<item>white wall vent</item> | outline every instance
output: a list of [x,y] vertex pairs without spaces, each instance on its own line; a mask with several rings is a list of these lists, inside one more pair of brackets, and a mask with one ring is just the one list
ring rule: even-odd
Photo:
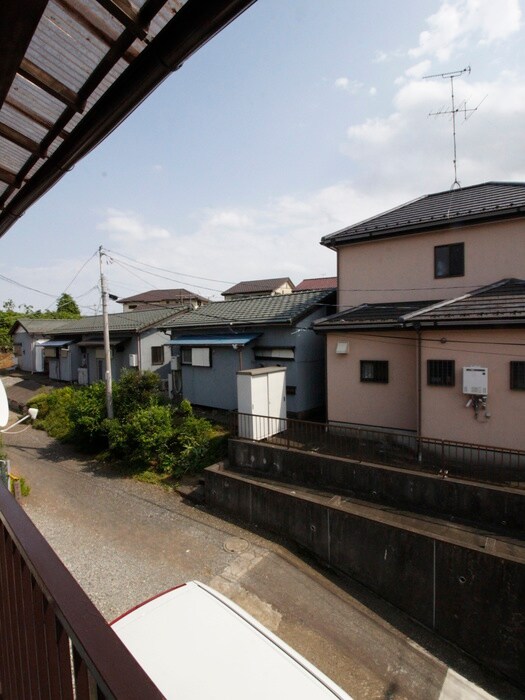
[[335,350],[336,354],[348,354],[348,342],[337,342],[336,348]]
[[472,366],[467,367],[463,367],[463,394],[486,396],[488,395],[488,370],[486,367]]

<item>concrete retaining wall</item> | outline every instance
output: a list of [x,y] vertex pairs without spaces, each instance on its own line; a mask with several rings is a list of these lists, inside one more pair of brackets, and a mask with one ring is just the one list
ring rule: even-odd
[[480,484],[381,466],[352,462],[344,459],[240,440],[229,440],[230,469],[248,474],[350,496],[407,510],[503,530],[512,534],[525,533],[525,492],[503,487]]
[[[332,498],[297,492],[283,486],[265,484],[214,465],[205,472],[206,501],[210,505],[293,540],[317,556],[319,560],[359,581],[410,615],[525,689],[525,557],[519,545],[504,555],[505,542],[499,550],[496,542],[456,527],[450,541],[446,536],[447,525],[436,526],[436,536],[429,535],[428,524],[419,525],[417,519],[395,522],[395,516],[368,505],[368,514],[360,512],[364,507]],[[488,550],[493,543],[498,554],[483,550],[483,540]],[[464,537],[465,545],[457,545],[458,538]]]

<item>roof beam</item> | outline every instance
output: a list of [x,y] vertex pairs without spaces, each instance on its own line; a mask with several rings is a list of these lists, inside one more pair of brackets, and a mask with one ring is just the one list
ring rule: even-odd
[[23,149],[35,154],[40,151],[40,144],[37,142],[5,124],[0,123],[0,136],[15,144]]
[[18,72],[21,76],[25,78],[47,93],[76,111],[82,111],[78,105],[78,99],[76,93],[63,84],[51,75],[27,59],[24,58],[21,62]]
[[1,181],[9,185],[15,185],[16,183],[16,174],[1,167],[0,168],[0,181]]
[[[94,15],[90,18],[87,13],[87,8],[84,8],[82,12],[74,5],[73,0],[55,0],[55,2],[81,26],[85,28],[89,32],[95,36],[103,43],[110,47],[114,45],[115,40],[107,30],[101,26],[101,20]],[[139,52],[130,48],[124,53],[124,57],[129,63],[137,57]],[[162,0],[163,5],[166,0]]]
[[[5,100],[5,105],[8,106],[33,122],[48,130],[52,129],[54,126],[54,122],[43,117],[22,103],[15,100],[12,96],[8,96]],[[63,130],[58,134],[62,140],[69,135],[69,131]]]
[[2,69],[0,73],[0,108],[3,103],[9,91],[16,74],[46,7],[48,0],[2,0],[1,8],[0,37],[0,43],[2,58]]
[[141,22],[138,9],[126,0],[97,0],[97,2],[125,27],[130,30],[134,31],[137,37],[144,38],[147,32],[147,27],[143,26]]

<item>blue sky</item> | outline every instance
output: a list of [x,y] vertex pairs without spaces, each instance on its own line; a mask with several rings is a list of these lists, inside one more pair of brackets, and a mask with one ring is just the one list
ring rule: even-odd
[[[288,276],[296,283],[307,277],[335,275],[337,256],[319,245],[321,236],[429,192],[447,190],[453,183],[451,118],[427,116],[429,112],[450,108],[450,82],[439,78],[425,81],[422,76],[472,67],[472,72],[455,81],[456,100],[480,109],[467,121],[458,123],[458,177],[463,186],[490,180],[525,180],[523,124],[525,104],[523,7],[519,0],[433,0],[351,3],[346,0],[260,0],[182,66],[115,132],[26,213],[0,241],[0,273],[48,294],[42,294],[0,281],[0,298],[45,309],[66,288],[90,314],[98,307],[98,261],[94,257],[70,283],[100,244],[112,252],[114,262],[105,266],[110,292],[124,297],[147,289],[183,286],[216,300],[229,285],[245,279]],[[147,273],[144,264],[166,269],[165,279]]]

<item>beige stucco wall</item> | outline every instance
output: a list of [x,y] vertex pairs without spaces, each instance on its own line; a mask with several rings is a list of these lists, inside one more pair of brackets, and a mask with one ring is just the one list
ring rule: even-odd
[[[422,430],[422,436],[525,450],[525,391],[510,390],[510,361],[525,361],[525,332],[521,330],[472,330],[468,331],[423,331],[422,336],[422,361],[423,371],[422,394]],[[488,399],[487,406],[491,417],[486,419],[483,410],[476,421],[473,409],[464,407],[468,399],[462,392],[462,368],[471,364],[488,368]],[[440,387],[426,386],[426,363],[428,359],[456,360],[456,383],[455,387]],[[432,342],[444,338],[448,339],[446,343]]]
[[[402,334],[372,332],[372,334],[344,334],[330,333],[327,337],[327,376],[328,420],[364,424],[402,430],[416,430],[416,346],[414,333]],[[360,382],[360,360],[389,360],[389,384]],[[335,352],[337,342],[348,342],[348,354],[340,355]]]
[[[444,299],[456,297],[478,287],[510,277],[524,278],[525,274],[525,220],[514,220],[506,222],[466,227],[431,233],[412,235],[380,241],[365,242],[338,248],[338,302],[341,310],[358,304],[409,300]],[[434,279],[434,246],[461,243],[465,244],[465,276],[439,279]]]

